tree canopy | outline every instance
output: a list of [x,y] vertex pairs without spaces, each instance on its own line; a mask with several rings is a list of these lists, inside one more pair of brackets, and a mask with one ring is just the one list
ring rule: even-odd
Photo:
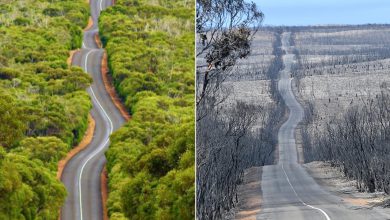
[[111,138],[111,144],[106,154],[109,177],[109,189],[108,208],[110,219],[194,219],[195,212],[194,207],[195,186],[194,167],[195,148],[194,141],[194,26],[194,1],[148,1],[118,0],[114,6],[104,11],[99,20],[100,35],[108,54],[109,67],[116,89],[128,109],[132,114],[132,118],[128,123],[113,134]]
[[0,219],[58,219],[58,211],[65,199],[66,193],[65,188],[61,182],[56,179],[57,163],[72,147],[80,141],[86,129],[88,113],[91,107],[89,97],[85,90],[91,82],[91,78],[79,68],[69,67],[66,61],[69,55],[69,51],[81,47],[82,29],[87,23],[89,15],[87,2],[80,0],[45,0],[35,1],[31,0],[9,1],[0,2],[0,158]]

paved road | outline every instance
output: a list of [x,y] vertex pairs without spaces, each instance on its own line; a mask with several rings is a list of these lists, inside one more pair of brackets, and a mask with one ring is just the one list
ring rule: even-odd
[[290,33],[283,33],[282,40],[283,49],[287,52],[283,57],[285,68],[281,73],[280,79],[278,87],[289,109],[289,118],[281,127],[278,132],[279,152],[279,160],[277,165],[267,166],[263,167],[262,180],[262,203],[261,212],[256,219],[279,220],[350,220],[379,220],[390,219],[390,216],[387,216],[378,209],[369,209],[362,207],[355,207],[349,204],[344,203],[340,198],[328,192],[321,188],[297,161],[297,152],[295,144],[294,132],[297,125],[302,119],[304,112],[302,107],[297,101],[292,91],[290,73],[291,65],[294,61],[294,57],[289,51],[289,43]]
[[111,0],[90,0],[91,13],[94,23],[92,27],[84,33],[83,48],[80,53],[76,53],[73,59],[73,65],[80,66],[93,77],[93,85],[87,90],[93,102],[93,107],[91,113],[96,122],[96,127],[93,139],[89,146],[70,160],[65,168],[61,179],[67,188],[68,196],[61,212],[61,220],[101,220],[103,215],[102,209],[100,179],[100,174],[105,163],[104,152],[108,146],[108,138],[112,131],[118,129],[125,121],[118,110],[112,102],[110,97],[106,91],[103,82],[101,74],[101,61],[104,51],[97,46],[94,40],[94,34],[99,32],[97,24],[100,11],[111,5]]

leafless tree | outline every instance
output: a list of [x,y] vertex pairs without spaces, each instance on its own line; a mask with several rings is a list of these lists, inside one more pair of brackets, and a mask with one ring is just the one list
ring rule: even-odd
[[198,61],[196,71],[196,89],[197,93],[196,98],[196,105],[199,110],[197,113],[197,121],[201,120],[210,110],[222,103],[226,97],[220,92],[223,91],[222,83],[231,72],[238,59],[246,58],[250,52],[250,43],[254,34],[261,23],[263,19],[263,14],[257,7],[255,3],[248,3],[243,0],[238,0],[234,1],[228,0],[199,0],[196,4],[197,13],[196,15],[197,49],[196,56]]
[[[272,163],[273,159],[272,157],[276,141],[275,132],[271,129],[274,123],[275,117],[273,109],[262,109],[257,106],[238,102],[232,109],[225,109],[218,112],[214,111],[207,115],[205,119],[202,123],[198,123],[197,132],[197,177],[196,181],[197,187],[197,217],[200,219],[221,219],[224,212],[231,209],[234,205],[237,199],[236,194],[237,185],[240,183],[244,169],[254,166],[260,166]],[[253,124],[260,122],[264,123],[259,130],[253,130]]]
[[[274,99],[275,104],[269,105],[251,105],[241,102],[239,102],[228,108],[225,103],[217,107],[211,107],[207,114],[197,122],[197,198],[197,217],[200,219],[221,219],[226,211],[231,209],[236,202],[237,197],[237,186],[241,181],[244,169],[254,166],[261,166],[267,164],[272,164],[274,160],[274,151],[277,141],[277,124],[281,119],[285,111],[283,103]],[[276,58],[263,73],[270,72],[270,67],[277,71],[281,68],[274,68],[280,58]],[[277,72],[273,72],[273,78],[277,79]],[[274,43],[274,51],[278,48],[277,43]],[[254,125],[259,128],[254,130]],[[207,104],[207,102],[203,102],[202,105]]]
[[345,175],[356,180],[358,189],[364,191],[372,192],[377,191],[383,191],[390,194],[390,174],[389,170],[390,148],[390,94],[384,92],[358,106],[351,106],[341,119],[328,123],[327,127],[324,131],[310,137],[310,141],[305,144],[304,148],[309,149],[312,153],[305,156],[312,156],[307,160],[318,160],[329,161],[333,164],[341,167]]

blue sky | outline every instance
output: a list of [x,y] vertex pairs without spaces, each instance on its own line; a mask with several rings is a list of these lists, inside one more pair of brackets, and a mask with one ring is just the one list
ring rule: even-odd
[[376,23],[385,24],[390,23],[390,0],[251,0],[255,2],[265,15],[264,25],[314,25],[337,24],[359,24]]

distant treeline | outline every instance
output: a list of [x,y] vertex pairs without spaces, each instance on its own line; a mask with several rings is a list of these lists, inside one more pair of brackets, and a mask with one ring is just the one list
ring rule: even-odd
[[115,5],[102,13],[99,22],[101,40],[107,50],[110,73],[113,78],[113,82],[120,96],[133,117],[127,124],[112,135],[110,148],[106,154],[109,177],[109,187],[108,210],[110,219],[194,219],[194,200],[195,190],[194,159],[195,155],[194,134],[194,1],[148,1],[118,0]]
[[91,104],[85,89],[91,82],[91,78],[79,68],[68,66],[67,61],[70,50],[81,47],[82,29],[86,24],[89,16],[88,5],[84,0],[55,1],[49,0],[33,1],[29,0],[9,1],[0,2],[0,180],[0,219],[58,219],[58,211],[65,199],[66,191],[62,183],[56,179],[57,163],[70,149],[80,141],[87,127],[87,119]]
[[262,29],[272,31],[273,31],[277,30],[281,28],[286,31],[288,32],[309,31],[317,32],[318,31],[323,31],[331,33],[332,32],[342,31],[355,30],[367,29],[372,30],[387,28],[390,28],[390,24],[363,24],[359,25],[321,25],[293,26],[267,26],[265,25],[260,28]]

